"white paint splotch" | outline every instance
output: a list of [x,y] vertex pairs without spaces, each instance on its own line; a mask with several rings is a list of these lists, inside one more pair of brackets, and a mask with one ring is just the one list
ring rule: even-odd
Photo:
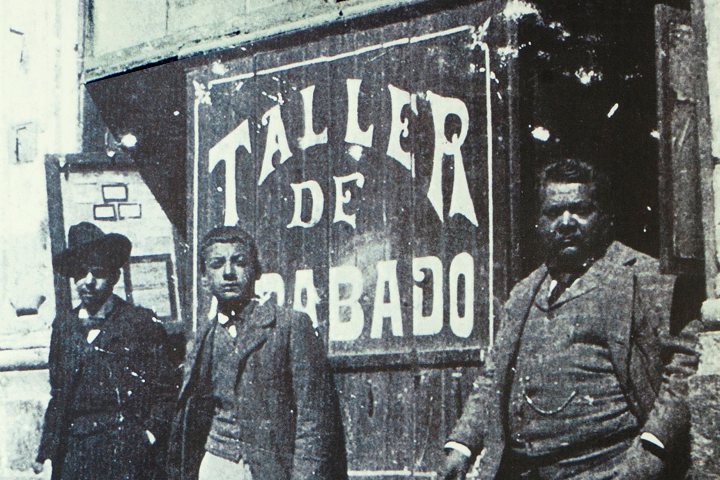
[[529,15],[539,15],[539,11],[534,4],[520,0],[512,0],[507,2],[505,9],[503,10],[503,14],[507,19],[512,20],[516,20],[524,16]]
[[611,118],[617,111],[619,107],[619,103],[615,103],[610,109],[607,114],[607,118]]
[[545,142],[549,140],[551,134],[550,134],[549,130],[548,130],[542,126],[537,126],[531,131],[531,135],[536,139],[540,141]]
[[220,61],[216,61],[212,63],[211,68],[212,73],[218,75],[224,75],[228,73],[228,68]]
[[589,86],[596,82],[602,81],[603,77],[603,73],[592,68],[588,68],[581,66],[574,72],[574,76],[581,84],[585,86]]
[[707,68],[709,101],[712,131],[712,155],[716,157],[720,157],[720,0],[708,0],[704,2],[705,16],[704,14],[707,43]]

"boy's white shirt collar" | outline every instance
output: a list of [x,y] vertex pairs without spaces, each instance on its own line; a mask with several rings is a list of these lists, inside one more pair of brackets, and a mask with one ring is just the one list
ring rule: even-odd
[[[216,319],[221,325],[225,325],[229,319],[228,316],[219,311],[217,299],[214,296],[211,300],[210,307],[207,316],[208,320]],[[262,305],[265,302],[260,298],[254,297],[249,300],[252,302],[256,302]]]
[[[208,319],[216,318],[218,323],[223,326],[227,324],[230,319],[231,318],[218,310],[218,304],[217,299],[213,296],[211,304],[208,315]],[[235,324],[228,326],[226,330],[233,339],[237,338],[237,328]],[[250,301],[261,302],[257,297],[253,297]]]
[[[227,316],[219,311],[217,315],[217,320],[220,325],[225,326],[228,322],[231,319]],[[226,329],[229,334],[232,338],[237,338],[237,329],[236,325],[232,324]]]

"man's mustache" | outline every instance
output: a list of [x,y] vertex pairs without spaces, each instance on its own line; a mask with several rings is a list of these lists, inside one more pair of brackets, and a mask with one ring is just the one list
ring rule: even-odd
[[567,235],[555,234],[551,240],[551,245],[556,248],[559,249],[565,246],[576,246],[581,244],[582,242],[580,235],[574,234]]
[[553,237],[554,241],[564,241],[568,240],[575,241],[579,240],[582,236],[576,231],[568,233],[564,233],[554,232]]

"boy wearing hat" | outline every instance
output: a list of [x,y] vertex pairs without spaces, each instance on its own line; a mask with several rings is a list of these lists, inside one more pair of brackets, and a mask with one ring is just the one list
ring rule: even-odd
[[204,284],[216,299],[218,307],[199,334],[194,350],[188,357],[168,454],[168,476],[174,480],[310,480],[342,480],[347,478],[344,444],[338,401],[322,342],[314,331],[308,318],[269,302],[262,303],[254,296],[254,286],[261,273],[254,239],[236,225],[213,228],[203,239],[200,263]]
[[98,226],[85,222],[70,227],[67,248],[53,258],[53,266],[56,272],[73,279],[81,304],[69,312],[59,312],[53,323],[49,359],[51,398],[46,412],[42,437],[33,469],[38,473],[42,471],[44,461],[52,460],[52,480],[129,480],[153,478],[157,472],[153,471],[155,445],[165,437],[168,422],[166,416],[174,395],[167,352],[167,336],[165,330],[148,309],[131,305],[112,292],[120,276],[120,269],[130,257],[131,241],[121,234],[105,234]]

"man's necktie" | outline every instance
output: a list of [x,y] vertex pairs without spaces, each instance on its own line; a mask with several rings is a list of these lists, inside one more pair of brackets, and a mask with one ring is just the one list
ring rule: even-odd
[[82,327],[82,329],[85,334],[87,343],[91,345],[100,333],[105,319],[103,318],[88,316],[86,311],[82,310],[79,314],[78,319]]
[[567,289],[572,284],[576,277],[569,277],[563,280],[558,280],[552,279],[550,286],[550,291],[548,297],[548,305],[551,306],[556,303],[561,296]]

